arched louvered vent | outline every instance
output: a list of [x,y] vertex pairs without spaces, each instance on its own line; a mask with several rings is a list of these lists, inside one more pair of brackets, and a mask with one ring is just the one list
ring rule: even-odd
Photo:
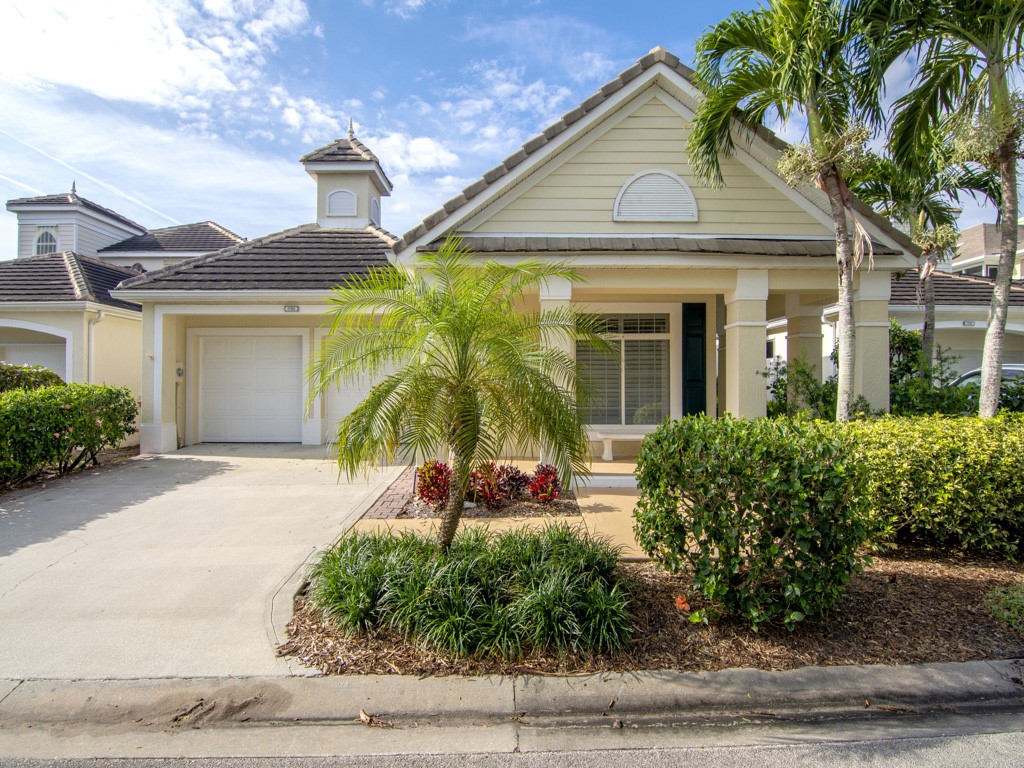
[[327,201],[327,216],[356,216],[356,197],[354,193],[348,190],[338,190],[329,194]]
[[381,222],[380,203],[376,197],[371,200],[370,211],[370,219],[373,224],[379,226]]
[[698,221],[698,213],[695,198],[689,186],[677,174],[666,170],[655,169],[640,172],[624,184],[616,197],[612,219],[618,221]]

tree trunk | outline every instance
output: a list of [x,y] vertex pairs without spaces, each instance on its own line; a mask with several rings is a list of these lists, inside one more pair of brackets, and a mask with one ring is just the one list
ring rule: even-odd
[[925,267],[927,274],[922,286],[924,309],[924,323],[922,331],[922,342],[920,366],[921,376],[931,378],[935,355],[935,301],[933,276],[937,261],[936,251],[934,248],[927,258]]
[[453,451],[452,459],[448,501],[442,511],[440,528],[438,536],[438,543],[442,551],[447,553],[454,537],[462,514],[466,495],[466,488],[468,480],[468,473],[465,460]]
[[837,332],[838,352],[838,382],[836,420],[842,423],[849,420],[853,398],[855,359],[855,335],[853,289],[853,251],[850,238],[849,227],[838,171],[833,167],[823,172],[821,178],[822,186],[828,197],[835,227],[838,276],[839,311]]
[[1010,286],[1015,264],[1017,245],[1018,212],[1015,143],[1015,135],[1011,134],[1001,144],[998,151],[1002,204],[1000,212],[1001,222],[1001,241],[997,275],[990,307],[990,315],[984,343],[981,374],[981,393],[979,407],[979,415],[986,418],[995,416],[999,407],[1004,341]]

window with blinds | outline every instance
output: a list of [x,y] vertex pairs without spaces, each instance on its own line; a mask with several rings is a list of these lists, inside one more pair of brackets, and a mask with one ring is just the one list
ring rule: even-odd
[[604,354],[585,344],[577,344],[576,355],[581,378],[591,390],[591,399],[581,410],[585,423],[597,425],[656,425],[670,414],[670,338],[668,314],[621,314],[605,316],[605,329],[612,339],[616,352],[612,355]]

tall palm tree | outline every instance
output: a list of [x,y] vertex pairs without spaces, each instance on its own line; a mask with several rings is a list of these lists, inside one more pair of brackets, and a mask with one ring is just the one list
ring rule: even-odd
[[1024,109],[1019,94],[1013,93],[1013,73],[1020,70],[1024,53],[1024,0],[852,0],[851,13],[863,30],[863,80],[879,87],[890,65],[909,53],[916,54],[918,67],[911,91],[897,100],[891,143],[893,154],[899,162],[914,155],[918,141],[952,116],[961,128],[960,144],[965,156],[989,166],[998,176],[1001,188],[1000,226],[1001,230],[1000,258],[984,345],[979,415],[986,417],[995,415],[999,403],[1003,349],[1010,285],[1016,257],[1018,207],[1016,162],[1020,158],[1024,133]]
[[987,169],[943,162],[941,150],[923,144],[913,163],[897,163],[889,156],[872,155],[848,177],[848,183],[855,194],[894,222],[907,228],[912,239],[921,249],[924,262],[920,268],[920,293],[925,312],[920,367],[922,376],[930,376],[935,352],[935,307],[933,274],[940,260],[950,255],[957,236],[956,222],[961,209],[956,206],[965,195],[999,201],[998,179]]
[[789,171],[779,166],[790,183],[813,182],[827,194],[835,229],[839,302],[838,339],[839,355],[837,420],[849,419],[853,391],[855,356],[853,309],[853,275],[865,245],[871,246],[852,209],[852,199],[844,179],[845,166],[857,153],[867,135],[854,124],[849,86],[853,74],[846,58],[842,3],[837,0],[772,0],[752,12],[735,12],[704,33],[696,45],[696,75],[706,94],[697,111],[687,145],[697,174],[711,183],[723,183],[718,155],[734,152],[733,125],[736,119],[751,127],[765,122],[766,117],[776,115],[784,121],[797,114],[806,117],[808,144],[789,154]]
[[462,512],[470,470],[482,463],[500,458],[510,448],[539,448],[553,463],[566,484],[587,471],[591,446],[577,407],[576,361],[560,342],[584,342],[610,352],[600,319],[569,308],[534,313],[521,311],[524,295],[551,278],[581,279],[565,262],[526,261],[513,266],[476,261],[457,239],[448,239],[437,252],[419,257],[410,274],[391,267],[373,270],[335,289],[329,301],[330,332],[308,371],[314,397],[340,382],[362,376],[379,379],[362,402],[338,423],[336,438],[339,466],[350,475],[385,456],[392,458],[449,451],[451,470],[450,496],[442,512],[438,543],[446,550],[453,539]]

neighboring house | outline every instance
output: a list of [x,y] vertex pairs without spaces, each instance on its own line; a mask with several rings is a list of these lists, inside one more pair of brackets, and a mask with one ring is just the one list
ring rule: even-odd
[[[934,273],[933,282],[936,306],[936,342],[950,357],[951,368],[959,374],[980,367],[994,282],[993,278],[939,272]],[[924,306],[919,301],[918,291],[919,277],[916,269],[903,273],[892,273],[888,316],[908,330],[923,330]],[[1010,301],[1004,345],[1004,363],[1024,363],[1024,285],[1013,283],[1011,287]],[[835,371],[829,357],[834,342],[839,307],[833,304],[824,309],[822,316],[824,345],[822,366],[827,375]],[[767,358],[789,359],[785,322],[776,322],[769,327],[769,348],[766,353]]]
[[138,275],[134,271],[92,258],[65,251],[0,262],[0,360],[18,364],[44,365],[69,382],[117,384],[130,387],[136,393],[140,392],[141,315],[139,305],[111,297],[110,292],[120,281]]
[[[350,275],[388,262],[407,267],[453,232],[484,258],[512,263],[526,258],[571,259],[586,282],[553,281],[526,302],[529,310],[578,304],[607,315],[619,350],[618,362],[576,350],[599,389],[599,400],[587,415],[597,441],[634,441],[667,417],[702,412],[757,416],[765,413],[764,356],[768,321],[785,317],[792,346],[821,359],[821,314],[836,298],[835,242],[827,199],[812,186],[794,190],[780,179],[775,168],[785,144],[766,129],[750,132],[737,125],[737,152],[722,162],[725,187],[711,188],[694,177],[685,148],[691,118],[702,97],[688,68],[658,47],[397,241],[380,228],[380,200],[392,187],[375,156],[351,134],[301,158],[317,185],[317,221],[124,282],[115,296],[144,306],[143,450],[168,451],[183,443],[230,440],[324,443],[334,422],[362,398],[365,382],[313,400],[307,412],[304,373],[323,333],[322,318],[330,288]],[[857,391],[882,408],[887,402],[889,272],[913,268],[917,251],[909,239],[859,201],[856,209],[874,241],[875,269],[856,275]]]
[[[963,230],[957,244],[957,252],[950,266],[952,272],[992,278],[996,277],[1000,251],[1000,227],[995,224],[981,223]],[[1018,222],[1018,249],[1013,278],[1020,279],[1024,276],[1024,264],[1022,258],[1024,254],[1024,224]]]
[[140,305],[111,297],[108,291],[122,281],[152,267],[160,267],[241,242],[242,238],[211,222],[175,226],[151,231],[114,211],[78,195],[73,184],[71,192],[8,201],[7,209],[18,216],[17,259],[0,262],[0,360],[22,364],[37,364],[51,368],[68,381],[124,385],[139,393],[141,380],[142,317]]

